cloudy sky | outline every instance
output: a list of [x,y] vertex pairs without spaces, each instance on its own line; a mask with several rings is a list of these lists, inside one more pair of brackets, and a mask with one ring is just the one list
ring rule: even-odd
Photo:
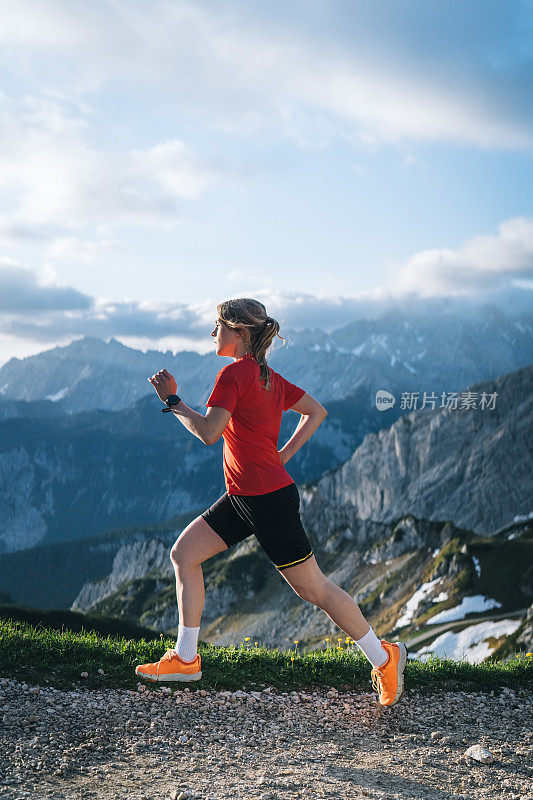
[[460,304],[495,302],[507,309],[531,307],[533,280],[533,200],[532,3],[453,0],[149,0],[0,0],[0,362],[46,350],[89,334],[143,348],[212,350],[209,334],[219,301],[236,296],[256,296],[283,325],[336,327],[359,315],[373,316],[384,309],[450,298]]

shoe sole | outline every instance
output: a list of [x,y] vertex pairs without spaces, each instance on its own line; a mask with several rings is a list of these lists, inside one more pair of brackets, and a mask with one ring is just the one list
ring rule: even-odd
[[139,677],[155,682],[168,681],[188,682],[198,680],[202,678],[202,673],[200,670],[198,673],[188,674],[179,673],[163,675],[151,675],[140,673],[136,670],[135,674]]
[[405,644],[398,642],[399,650],[399,659],[397,669],[397,678],[398,688],[394,700],[386,706],[389,707],[397,703],[403,693],[404,683],[404,672],[407,661],[408,651]]

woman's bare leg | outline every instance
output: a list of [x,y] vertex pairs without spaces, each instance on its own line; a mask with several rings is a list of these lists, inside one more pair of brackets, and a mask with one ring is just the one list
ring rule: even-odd
[[188,627],[199,627],[205,600],[205,591],[203,573],[200,563],[229,548],[221,538],[200,515],[186,527],[175,542],[170,555],[175,570],[177,602],[179,611],[179,624]]
[[339,628],[347,633],[352,639],[357,640],[361,638],[369,631],[370,627],[357,603],[352,599],[348,593],[328,579],[321,571],[314,555],[301,564],[280,571],[282,575],[300,597],[312,603],[323,610],[327,615]]

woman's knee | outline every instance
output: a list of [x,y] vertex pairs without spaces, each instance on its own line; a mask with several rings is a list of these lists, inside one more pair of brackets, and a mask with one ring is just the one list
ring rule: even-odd
[[196,566],[195,562],[194,551],[191,547],[186,537],[187,529],[184,529],[174,544],[170,552],[170,558],[175,568],[179,568],[183,569],[192,566]]
[[174,565],[174,566],[178,566],[181,559],[181,548],[178,543],[179,543],[179,537],[171,548],[170,554],[170,558]]
[[188,525],[182,532],[172,547],[170,554],[171,560],[176,568],[185,569],[197,566],[214,555],[227,549],[227,545],[211,528],[203,517],[199,516]]

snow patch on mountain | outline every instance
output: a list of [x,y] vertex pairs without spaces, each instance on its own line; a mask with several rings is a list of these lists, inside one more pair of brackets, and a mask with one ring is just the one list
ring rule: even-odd
[[56,402],[63,399],[68,393],[70,387],[64,387],[58,392],[54,394],[45,395],[45,399],[49,400],[53,402]]
[[428,624],[444,623],[450,621],[463,619],[469,613],[480,613],[495,608],[501,608],[501,603],[492,598],[487,598],[483,595],[472,596],[464,597],[460,605],[450,609],[447,609],[437,614],[427,621]]
[[415,617],[419,605],[431,592],[438,583],[442,581],[442,577],[440,577],[421,585],[406,604],[404,613],[398,620],[395,627],[397,628],[409,625]]
[[471,664],[479,664],[490,655],[492,649],[487,640],[490,636],[496,639],[502,636],[508,636],[515,632],[521,624],[521,620],[504,619],[499,621],[489,621],[470,626],[459,632],[447,631],[436,638],[431,644],[421,648],[417,653],[409,653],[409,658],[415,658],[422,662],[426,662],[433,656],[458,661],[464,660]]

